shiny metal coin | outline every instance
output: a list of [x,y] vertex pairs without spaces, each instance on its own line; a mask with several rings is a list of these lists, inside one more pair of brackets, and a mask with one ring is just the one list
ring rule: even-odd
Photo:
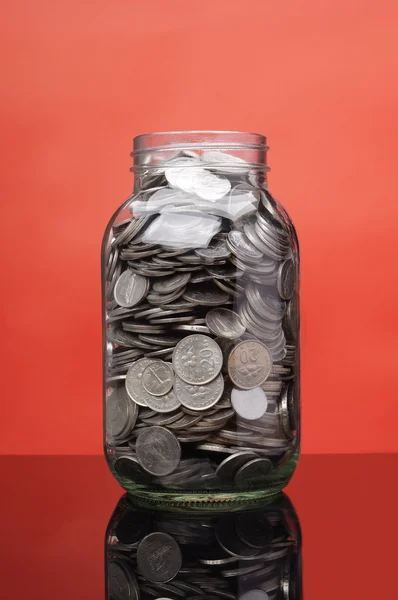
[[264,480],[273,469],[273,463],[267,458],[258,458],[248,462],[239,469],[235,476],[235,483],[240,487],[255,487],[259,485],[264,485]]
[[172,363],[176,373],[184,382],[196,385],[205,384],[213,380],[221,370],[223,359],[222,353],[220,347],[208,336],[198,334],[186,337],[178,343],[174,350]]
[[220,463],[216,470],[216,475],[222,480],[233,481],[236,473],[242,465],[243,466],[248,461],[258,457],[254,452],[247,451],[245,452],[237,452],[229,456]]
[[246,390],[255,388],[261,385],[268,377],[272,368],[272,358],[267,348],[263,343],[253,340],[249,340],[237,344],[231,351],[228,361],[228,372],[232,382],[239,388]]
[[154,292],[161,294],[170,294],[178,290],[186,285],[190,279],[191,276],[190,273],[182,274],[178,273],[169,277],[160,279],[154,283],[152,288]]
[[115,300],[120,307],[133,307],[138,304],[146,295],[149,288],[149,283],[146,278],[133,272],[129,269],[128,269],[122,273],[115,284],[114,295]]
[[258,263],[263,257],[263,253],[256,248],[247,238],[242,232],[235,230],[231,230],[228,235],[227,244],[230,250],[239,258],[243,261]]
[[195,249],[195,254],[199,257],[205,260],[224,259],[228,258],[230,256],[230,252],[224,239],[213,239],[207,248]]
[[161,583],[171,581],[178,573],[182,565],[182,558],[180,548],[176,541],[168,534],[161,532],[154,532],[143,538],[138,547],[137,552],[137,564],[139,572],[148,580],[152,582]]
[[137,419],[138,413],[138,408],[136,404],[132,402],[128,395],[124,385],[119,383],[113,389],[106,402],[106,429],[111,438],[116,439],[123,439],[133,429]]
[[228,309],[220,308],[216,308],[206,313],[206,323],[208,328],[217,336],[233,339],[240,337],[245,331],[245,327],[236,313]]
[[188,286],[186,291],[184,292],[183,297],[186,300],[194,303],[198,305],[209,306],[218,306],[223,304],[229,300],[229,296],[212,285],[206,285],[202,286]]
[[181,448],[179,443],[173,433],[163,427],[153,426],[142,430],[137,437],[136,446],[136,451],[138,460],[141,466],[149,473],[160,476],[172,473],[177,467],[180,461],[181,455]]
[[[152,409],[162,414],[173,412],[179,408],[181,404],[173,390],[161,396],[154,396],[144,391],[143,398],[147,406]],[[159,421],[158,425],[165,425],[168,423],[160,422]]]
[[153,359],[149,358],[143,358],[136,361],[129,369],[126,376],[125,384],[126,390],[129,396],[134,402],[140,406],[146,406],[146,403],[143,397],[142,376],[144,371],[149,364],[152,364]]
[[283,262],[280,266],[278,272],[277,286],[279,294],[284,300],[288,300],[292,298],[295,290],[296,280],[296,271],[294,261],[290,259]]
[[151,396],[163,396],[168,393],[172,389],[174,381],[174,372],[172,366],[164,361],[159,360],[150,363],[144,370],[142,374],[142,386]]
[[221,373],[214,379],[208,383],[200,385],[193,385],[185,382],[177,376],[174,385],[174,391],[177,398],[181,404],[189,409],[199,411],[203,411],[215,405],[221,397],[224,389],[224,379]]

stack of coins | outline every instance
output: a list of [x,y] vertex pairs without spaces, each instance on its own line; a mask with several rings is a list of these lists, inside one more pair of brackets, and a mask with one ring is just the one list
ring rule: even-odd
[[[283,480],[286,462],[293,465],[298,443],[298,417],[297,346],[298,338],[297,293],[297,249],[294,234],[267,190],[253,185],[253,175],[245,162],[218,152],[206,152],[200,157],[194,153],[182,153],[154,173],[141,176],[142,189],[127,204],[136,214],[113,224],[105,256],[106,340],[105,367],[106,395],[106,448],[112,468],[128,490],[136,486],[174,490],[261,489]],[[168,244],[163,231],[158,244],[153,227],[160,214],[199,215],[215,219],[218,229],[203,247],[195,247],[195,235],[184,238],[184,228],[171,234]]]
[[166,598],[173,600],[180,598],[243,600],[299,600],[301,596],[301,540],[298,520],[288,500],[284,499],[260,511],[218,514],[213,516],[185,516],[149,513],[121,507],[116,511],[108,529],[106,553],[107,559],[107,578],[109,599],[139,599]]

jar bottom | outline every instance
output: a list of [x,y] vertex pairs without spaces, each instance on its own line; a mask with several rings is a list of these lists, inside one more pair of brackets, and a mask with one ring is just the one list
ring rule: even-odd
[[294,455],[280,468],[278,472],[266,478],[262,483],[263,487],[258,486],[254,489],[240,489],[232,488],[226,489],[178,490],[155,488],[151,488],[146,485],[141,485],[130,479],[121,476],[110,467],[112,472],[120,484],[128,493],[136,504],[143,507],[160,507],[171,510],[181,507],[192,509],[209,510],[220,509],[235,510],[250,506],[259,506],[274,501],[288,484],[295,470],[299,456],[299,452],[297,448]]

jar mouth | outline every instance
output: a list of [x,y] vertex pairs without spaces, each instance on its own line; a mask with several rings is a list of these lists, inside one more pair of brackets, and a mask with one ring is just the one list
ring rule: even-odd
[[[134,159],[134,168],[145,166],[150,166],[153,161],[159,166],[159,162],[166,162],[176,154],[180,152],[189,151],[193,152],[214,151],[223,152],[243,159],[251,166],[260,166],[264,167],[266,154],[268,148],[265,136],[257,133],[222,130],[187,130],[183,131],[156,132],[141,134],[134,137],[131,155]],[[156,161],[151,160],[156,154]]]

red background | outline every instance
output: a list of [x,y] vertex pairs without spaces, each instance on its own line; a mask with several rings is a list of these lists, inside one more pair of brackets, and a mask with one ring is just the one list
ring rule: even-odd
[[101,453],[101,351],[99,251],[102,233],[109,216],[131,191],[130,152],[133,136],[146,131],[186,129],[233,129],[267,134],[270,147],[270,190],[286,205],[298,229],[302,254],[303,344],[303,450],[307,453],[391,452],[398,450],[397,359],[397,194],[398,6],[395,1],[314,0],[281,2],[217,0],[85,1],[16,0],[1,3],[1,30],[2,210],[1,263],[3,287],[2,357],[4,390],[1,403],[0,453]]

